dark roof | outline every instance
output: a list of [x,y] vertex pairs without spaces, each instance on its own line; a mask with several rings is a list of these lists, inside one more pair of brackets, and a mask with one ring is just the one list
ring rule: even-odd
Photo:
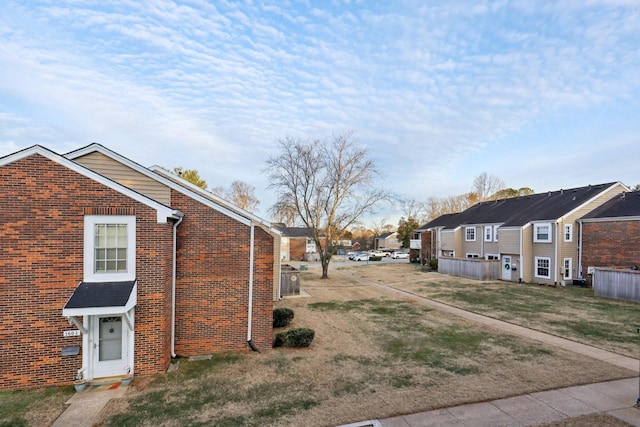
[[615,182],[549,192],[483,202],[477,204],[460,213],[444,215],[424,225],[419,229],[426,229],[440,226],[446,229],[452,229],[465,224],[500,224],[505,227],[514,226],[522,226],[533,221],[540,221],[555,220],[570,212],[598,195],[617,183]]
[[76,289],[64,308],[67,309],[97,307],[121,307],[126,305],[136,282],[134,281],[128,281],[124,282],[109,282],[91,283],[81,282]]
[[385,239],[391,236],[397,232],[387,232],[382,234],[377,237],[379,239]]
[[438,227],[451,227],[457,224],[456,218],[461,213],[451,213],[447,214],[444,214],[434,219],[418,228],[417,231],[421,230],[425,230]]
[[636,191],[632,192],[624,192],[605,203],[584,216],[580,219],[598,219],[611,218],[634,217],[640,217],[640,191]]
[[288,227],[281,223],[273,224],[275,228],[279,230],[285,238],[286,237],[293,238],[312,237],[313,235],[312,229],[307,227]]

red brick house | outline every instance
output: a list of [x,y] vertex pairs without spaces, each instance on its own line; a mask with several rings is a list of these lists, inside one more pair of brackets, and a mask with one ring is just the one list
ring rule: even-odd
[[0,247],[0,348],[3,358],[0,390],[13,390],[70,383],[81,369],[86,379],[123,375],[129,370],[141,376],[166,371],[172,356],[190,356],[228,350],[271,348],[272,303],[279,286],[279,233],[259,218],[227,204],[178,178],[151,171],[95,143],[63,156],[38,145],[0,158]]
[[[319,256],[317,250],[316,244],[312,237],[313,234],[311,229],[306,227],[288,227],[282,223],[273,224],[281,233],[281,255],[283,261],[314,261]],[[320,238],[322,246],[326,244],[326,239],[323,237]]]
[[624,192],[579,219],[580,233],[582,237],[580,252],[581,277],[586,278],[588,283],[591,284],[591,269],[597,267],[620,269],[634,269],[640,267],[640,190],[631,192]]

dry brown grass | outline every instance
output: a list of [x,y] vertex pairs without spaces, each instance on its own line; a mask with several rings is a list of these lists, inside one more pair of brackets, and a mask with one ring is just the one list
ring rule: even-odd
[[[262,353],[243,352],[228,362],[212,365],[202,362],[183,362],[178,373],[159,376],[153,380],[137,378],[125,399],[110,403],[102,414],[101,425],[177,426],[186,425],[278,425],[332,426],[369,419],[378,419],[466,403],[484,401],[562,387],[635,376],[634,372],[550,346],[510,335],[431,309],[387,291],[364,284],[330,270],[330,280],[320,280],[319,268],[301,272],[302,287],[310,296],[286,299],[275,306],[292,308],[296,314],[291,327],[307,327],[315,330],[316,337],[311,347],[304,349],[263,349]],[[341,271],[381,283],[402,287],[421,283],[429,276],[410,264],[343,266]]]

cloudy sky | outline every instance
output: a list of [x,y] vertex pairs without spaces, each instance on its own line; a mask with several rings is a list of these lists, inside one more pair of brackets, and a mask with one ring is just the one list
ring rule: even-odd
[[[530,187],[539,192],[619,180],[630,186],[640,184],[640,6],[637,0],[433,0],[356,1],[266,0],[225,1],[113,0],[5,0],[0,3],[0,157],[38,143],[62,154],[96,141],[140,164],[196,168],[211,186],[227,186],[236,178],[256,187],[262,217],[274,200],[265,185],[265,160],[276,152],[276,140],[283,137],[328,139],[350,129],[359,143],[367,146],[385,175],[384,184],[398,195],[418,200],[470,192],[473,178],[484,172],[501,178],[509,188]],[[381,213],[392,217],[397,213],[384,206]]]

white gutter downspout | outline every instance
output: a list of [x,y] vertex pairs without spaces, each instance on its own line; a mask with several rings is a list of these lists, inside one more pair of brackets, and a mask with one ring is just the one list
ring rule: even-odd
[[559,225],[557,220],[555,223],[556,228],[555,233],[554,257],[554,262],[555,266],[554,271],[554,284],[558,285],[558,272],[559,268],[558,257],[558,237],[559,239],[558,233]]
[[175,350],[175,322],[176,312],[175,308],[176,300],[177,256],[177,228],[183,220],[184,216],[181,216],[175,224],[174,222],[173,231],[172,266],[172,291],[171,334],[171,357],[174,358],[176,357]]
[[520,270],[519,277],[521,284],[524,280],[523,273],[524,269],[524,265],[523,246],[523,235],[524,227],[520,227],[519,252],[519,268]]
[[247,337],[247,342],[250,348],[258,353],[259,351],[255,346],[252,341],[252,318],[253,300],[254,264],[254,255],[255,233],[255,226],[252,221],[250,231],[250,248],[249,271],[249,284],[248,307],[248,314]]
[[578,253],[578,265],[579,273],[578,278],[583,278],[582,263],[582,236],[583,226],[582,221],[578,221],[579,225],[579,232]]

